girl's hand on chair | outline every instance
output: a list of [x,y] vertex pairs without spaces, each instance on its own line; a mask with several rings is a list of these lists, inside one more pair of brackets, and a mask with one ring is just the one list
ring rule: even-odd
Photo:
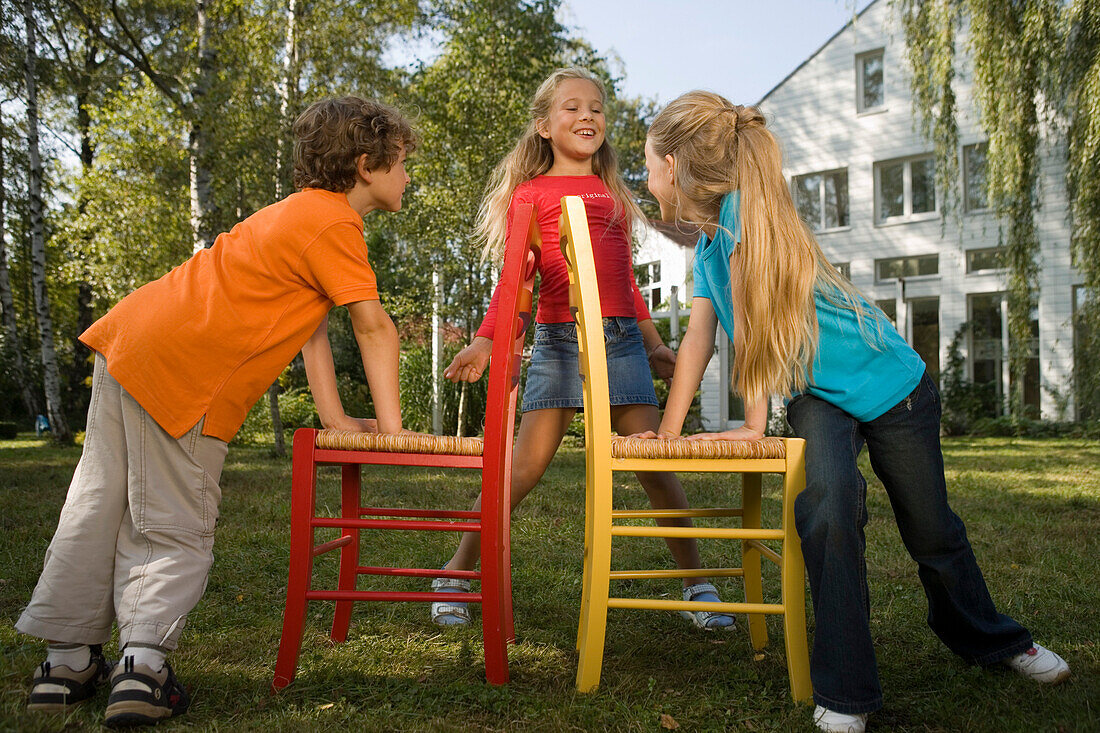
[[676,353],[666,345],[661,344],[648,354],[648,359],[653,373],[659,378],[667,381],[672,379],[675,370],[676,358]]
[[738,440],[742,441],[759,440],[764,437],[763,432],[742,426],[738,428],[722,432],[708,433],[701,433],[688,436],[688,440]]
[[681,436],[668,432],[656,432],[652,430],[625,436],[629,438],[647,439],[668,440],[681,438]]
[[489,364],[492,347],[492,340],[484,337],[475,337],[469,345],[458,353],[444,371],[443,376],[453,382],[477,382],[486,370]]

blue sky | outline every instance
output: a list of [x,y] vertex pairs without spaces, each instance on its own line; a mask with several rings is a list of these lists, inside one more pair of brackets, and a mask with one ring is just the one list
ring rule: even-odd
[[620,58],[625,79],[620,87],[628,95],[649,98],[664,103],[689,89],[704,88],[723,94],[737,104],[755,103],[820,47],[872,0],[563,0],[560,19],[607,56]]

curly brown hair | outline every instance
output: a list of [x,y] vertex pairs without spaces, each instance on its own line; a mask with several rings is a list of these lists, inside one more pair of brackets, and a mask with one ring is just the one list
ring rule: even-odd
[[408,119],[397,109],[375,101],[353,96],[320,100],[311,105],[294,121],[293,130],[295,136],[293,181],[296,188],[313,187],[343,193],[353,188],[356,180],[356,162],[362,154],[368,155],[368,169],[390,168],[397,162],[402,148],[409,154],[415,149],[417,138]]

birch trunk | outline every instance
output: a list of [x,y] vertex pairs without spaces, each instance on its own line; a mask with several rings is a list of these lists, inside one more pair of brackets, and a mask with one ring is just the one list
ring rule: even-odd
[[[89,109],[93,75],[98,65],[96,59],[99,47],[89,37],[83,55],[83,64],[77,73],[76,94],[76,113],[77,127],[80,143],[80,156],[82,173],[85,177],[91,173],[95,151],[90,132],[91,123]],[[82,388],[83,374],[90,375],[92,370],[90,363],[91,350],[79,340],[79,336],[91,326],[94,320],[92,307],[94,294],[86,257],[84,257],[77,295],[77,327],[73,335],[72,345],[74,356],[74,367],[70,386],[74,393]],[[87,208],[87,197],[82,187],[78,195],[78,214],[82,220]],[[92,232],[85,230],[84,236],[85,254],[91,250]],[[87,364],[86,369],[80,369],[81,362]]]
[[468,382],[462,381],[461,383],[458,407],[457,411],[458,415],[457,422],[456,437],[465,437],[465,418],[467,398],[468,388]]
[[[296,23],[296,0],[288,0],[287,19],[283,66],[283,77],[278,87],[280,102],[280,131],[276,152],[276,200],[281,200],[290,192],[289,173],[286,169],[288,159],[291,100],[291,96],[297,90]],[[284,456],[286,451],[280,412],[278,403],[279,385],[277,380],[269,387],[268,394],[274,437],[274,454],[280,457]]]
[[46,281],[46,261],[44,235],[43,208],[41,189],[43,170],[39,149],[36,74],[36,46],[32,0],[24,0],[24,14],[26,33],[26,49],[24,67],[27,94],[26,105],[29,164],[28,189],[32,259],[32,287],[34,295],[36,314],[40,335],[47,412],[54,441],[71,443],[72,437],[61,403],[60,381]]
[[212,76],[214,72],[214,53],[210,45],[210,32],[206,10],[207,0],[197,0],[196,9],[198,44],[198,71],[195,82],[191,89],[191,113],[181,110],[190,121],[189,142],[191,225],[193,236],[193,245],[196,252],[213,244],[215,233],[211,230],[213,206],[210,171],[206,163],[208,142],[203,126],[208,117],[206,97],[210,89]]
[[5,221],[6,191],[4,172],[4,143],[8,132],[0,120],[0,308],[11,354],[13,369],[20,386],[21,397],[29,418],[33,423],[39,411],[38,403],[29,379],[23,357],[21,340],[19,335],[7,259],[6,242],[6,230],[3,225]]

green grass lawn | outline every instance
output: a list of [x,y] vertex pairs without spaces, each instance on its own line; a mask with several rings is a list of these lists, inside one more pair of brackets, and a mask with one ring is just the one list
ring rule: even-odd
[[[479,626],[445,631],[431,625],[425,604],[357,604],[348,643],[337,646],[327,640],[331,604],[311,603],[297,680],[277,697],[268,693],[281,627],[287,561],[290,462],[270,459],[264,450],[232,447],[223,476],[224,495],[213,569],[205,596],[192,615],[173,664],[195,700],[188,715],[159,727],[210,730],[390,730],[659,731],[677,724],[681,730],[810,731],[810,708],[791,704],[777,617],[768,620],[773,644],[756,660],[744,631],[719,635],[700,632],[671,612],[611,610],[601,688],[593,695],[578,695],[573,689],[583,534],[583,451],[563,447],[544,480],[513,518],[512,548],[517,645],[510,651],[512,682],[498,689],[484,684]],[[867,535],[874,632],[886,706],[870,720],[873,731],[1100,731],[1100,562],[1100,445],[1080,440],[949,439],[944,450],[953,505],[963,519],[999,609],[1028,625],[1038,640],[1065,656],[1075,671],[1071,682],[1043,689],[1004,670],[969,667],[949,653],[926,627],[926,603],[912,563],[902,548],[882,486],[871,481]],[[24,711],[29,679],[45,650],[42,642],[15,633],[13,626],[33,587],[80,450],[54,448],[30,438],[0,442],[0,730],[79,730],[100,724],[107,691],[67,717],[29,717]],[[381,506],[473,499],[477,486],[437,471],[370,470],[363,484]],[[363,564],[443,564],[454,548],[455,536],[387,535],[383,542],[366,534]],[[660,540],[617,540],[617,567],[665,566],[671,562]],[[693,504],[721,504],[737,486],[722,478],[684,477]],[[713,541],[701,545],[705,563],[737,564],[739,551]],[[621,505],[644,505],[644,494],[634,481],[617,477]],[[623,593],[677,593],[678,582],[637,582]],[[319,503],[336,508],[335,472],[324,471]],[[776,515],[778,485],[766,484],[765,511]],[[741,586],[734,580],[718,583],[725,599],[738,600]],[[335,556],[318,560],[320,578],[332,579]],[[766,587],[776,599],[777,573],[771,568]],[[423,590],[425,584],[398,580],[389,586]]]

